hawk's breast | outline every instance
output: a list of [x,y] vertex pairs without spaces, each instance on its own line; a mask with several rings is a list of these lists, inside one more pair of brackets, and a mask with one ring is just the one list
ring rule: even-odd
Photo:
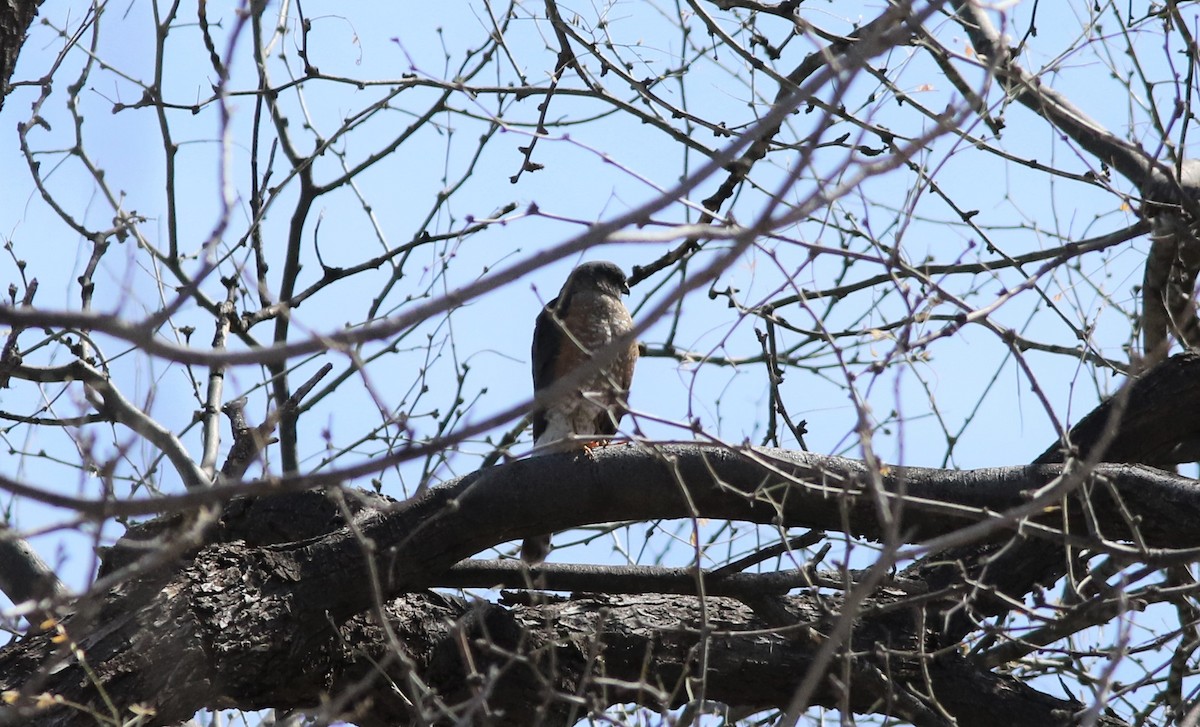
[[[572,435],[607,435],[616,433],[617,423],[624,413],[623,403],[631,381],[638,351],[636,342],[632,342],[604,367],[591,374],[576,388],[546,405],[544,411],[547,425],[537,444],[542,445]],[[633,328],[632,318],[619,298],[597,292],[581,292],[572,296],[561,322],[551,319],[550,325],[562,325],[562,330],[552,366],[552,380],[556,381],[590,361],[594,353],[603,349],[614,340],[628,334]]]

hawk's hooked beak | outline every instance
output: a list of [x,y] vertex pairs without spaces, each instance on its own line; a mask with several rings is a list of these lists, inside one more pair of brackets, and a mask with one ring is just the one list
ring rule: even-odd
[[620,288],[622,293],[622,294],[629,295],[630,293],[630,288],[626,282],[622,281]]

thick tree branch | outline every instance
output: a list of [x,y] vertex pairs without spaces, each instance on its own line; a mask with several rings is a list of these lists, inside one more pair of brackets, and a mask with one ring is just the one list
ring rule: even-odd
[[[47,598],[65,598],[68,594],[68,590],[53,570],[49,568],[36,552],[24,539],[17,536],[6,526],[0,526],[0,590],[15,604],[26,602],[37,602]],[[35,622],[36,617],[30,615],[30,620]]]
[[[113,590],[95,608],[85,605],[63,625],[68,636],[84,650],[89,668],[123,704],[152,704],[164,719],[181,718],[199,707],[234,703],[246,707],[266,705],[262,674],[294,671],[293,659],[312,664],[311,648],[330,649],[331,628],[370,608],[374,595],[369,575],[380,572],[382,593],[394,594],[429,583],[461,558],[492,544],[553,528],[628,517],[676,517],[689,513],[678,492],[682,481],[700,514],[768,522],[836,526],[846,512],[852,528],[866,535],[877,531],[870,498],[854,493],[865,469],[853,461],[778,451],[753,451],[753,457],[713,447],[673,446],[654,452],[612,447],[590,459],[556,455],[514,463],[434,489],[415,502],[364,511],[352,528],[339,528],[313,540],[255,547],[239,542],[207,546],[179,572],[148,576]],[[885,477],[885,488],[907,488],[914,537],[926,537],[954,528],[1000,505],[1022,506],[1024,489],[1041,485],[1062,470],[1054,465],[963,474],[957,484],[934,470],[908,470]],[[1148,525],[1146,537],[1200,542],[1192,526],[1200,509],[1200,491],[1183,478],[1139,467],[1106,467],[1103,471]],[[23,684],[85,704],[97,700],[88,672],[63,653],[63,668],[34,680],[39,665],[63,648],[36,634],[0,655],[0,686],[20,690]],[[939,507],[917,517],[921,504],[913,497],[962,501],[947,513]],[[1111,506],[1103,519],[1119,538],[1120,517]],[[69,725],[79,714],[64,708],[60,723]],[[576,475],[571,487],[562,487],[563,473]],[[197,691],[173,688],[182,683],[197,684]],[[1106,510],[1097,496],[1098,513]]]
[[[1068,436],[1071,457],[1100,458],[1107,462],[1150,463],[1165,466],[1194,460],[1200,444],[1200,419],[1195,408],[1200,401],[1200,354],[1188,352],[1170,358],[1127,383],[1123,390],[1081,419]],[[1048,585],[1064,575],[1068,566],[1062,547],[1019,534],[1009,543],[957,548],[913,565],[906,574],[936,590],[966,579],[978,585],[981,596],[971,606],[979,612],[976,616],[956,602],[945,605],[949,613],[937,611],[930,618],[941,625],[943,642],[952,644],[974,629],[980,618],[1003,615],[1038,585]],[[1036,459],[1036,463],[1062,462],[1065,458],[1063,443],[1055,443]],[[1157,496],[1148,491],[1120,490],[1120,496],[1125,502]],[[1087,523],[1071,522],[1070,533],[1089,533]],[[1137,529],[1155,527],[1151,520],[1135,519]],[[1195,481],[1181,478],[1177,482],[1186,489],[1196,488]],[[1137,467],[1139,471],[1158,473],[1163,471]]]
[[[209,567],[186,567],[187,582],[174,578],[155,593],[148,582],[141,587],[142,607],[121,617],[112,601],[95,615],[96,623],[116,626],[79,639],[70,620],[65,630],[86,652],[92,672],[121,700],[142,693],[158,713],[155,723],[170,723],[205,705],[251,709],[268,707],[321,710],[320,694],[354,694],[360,707],[324,712],[366,726],[442,722],[477,711],[498,725],[567,724],[614,703],[638,702],[661,710],[688,702],[687,680],[701,672],[696,647],[707,636],[710,680],[709,698],[752,711],[786,705],[836,614],[828,597],[790,596],[780,602],[793,624],[780,630],[735,600],[707,598],[702,618],[697,598],[664,596],[587,596],[507,607],[428,594],[405,595],[382,609],[403,648],[403,661],[372,617],[356,616],[334,630],[328,627],[284,640],[272,627],[278,615],[269,599],[255,599],[241,619],[204,624],[205,604],[244,600],[246,574],[209,560]],[[939,703],[965,725],[1008,725],[1015,714],[1023,725],[1058,725],[1083,706],[1041,694],[1010,677],[992,675],[955,655],[929,664],[927,686],[914,656],[921,648],[905,609],[866,619],[855,631],[847,656],[851,683],[823,680],[813,699],[815,704],[884,713],[922,725],[949,725],[928,700],[903,685],[911,683],[930,688]],[[7,650],[0,659],[0,671],[35,667],[52,636],[44,633]],[[37,715],[38,725],[93,724],[91,716],[68,707],[36,712],[14,707],[5,714],[15,720]],[[55,677],[42,686],[74,701],[89,692],[86,675],[77,684]],[[128,637],[153,628],[137,641],[136,673],[123,673],[117,668],[130,660]],[[866,605],[886,607],[894,597],[885,596]],[[141,624],[132,635],[128,625]]]
[[[871,472],[859,461],[779,450],[688,445],[608,447],[592,456],[552,455],[487,469],[435,488],[413,501],[382,505],[350,498],[352,523],[339,523],[339,509],[326,503],[305,519],[288,514],[287,498],[262,499],[231,506],[211,545],[198,550],[177,572],[147,573],[78,605],[63,623],[67,644],[53,644],[53,634],[34,634],[0,654],[0,687],[33,695],[46,690],[78,704],[101,704],[94,680],[125,705],[141,703],[157,709],[161,720],[182,719],[201,706],[281,706],[278,689],[295,688],[297,668],[325,686],[302,690],[308,700],[341,678],[328,661],[335,649],[348,648],[344,631],[384,600],[439,582],[458,560],[498,543],[559,529],[606,521],[699,516],[844,531],[870,538],[886,533],[877,520],[877,496],[892,506],[904,503],[900,531],[910,543],[958,532],[974,522],[974,538],[1000,538],[1018,526],[1048,539],[1084,536],[1091,547],[1118,549],[1117,540],[1135,540],[1149,547],[1199,547],[1200,486],[1188,479],[1144,466],[1102,465],[1053,501],[1066,507],[1067,534],[1058,535],[1065,515],[1028,496],[1064,474],[1064,465],[1045,464],[964,472],[909,468]],[[922,584],[910,574],[870,595],[849,645],[854,657],[850,705],[866,694],[874,708],[922,724],[942,724],[920,695],[932,690],[945,707],[961,692],[944,685],[974,679],[997,701],[961,700],[957,709],[991,712],[1006,700],[1039,705],[1025,724],[1061,724],[1067,705],[984,671],[949,667],[946,655],[919,664],[925,637],[905,600],[936,596],[936,584]],[[1170,427],[1157,435],[1184,442],[1196,431],[1199,354],[1172,358],[1134,384],[1121,422],[1109,422],[1110,403],[1076,427],[1071,442],[1085,452],[1090,431],[1105,432],[1117,425],[1112,450],[1138,452],[1136,427]],[[771,651],[796,663],[768,662],[792,688],[836,613],[836,599],[791,596],[768,611],[778,637],[797,648]],[[674,686],[691,667],[651,654],[639,646],[637,664],[660,664],[655,682],[628,675],[644,692],[630,695],[604,680],[606,698],[675,704]],[[578,611],[605,645],[607,676],[619,672],[614,643],[633,626],[587,610]],[[473,665],[501,656],[507,664],[540,664],[537,648],[525,655],[490,644]],[[661,602],[686,610],[688,601],[645,596],[630,601],[634,614]],[[565,656],[554,663],[564,681],[549,688],[552,694],[575,694]],[[454,684],[482,687],[512,670],[500,666]],[[433,681],[438,668],[391,661],[409,677]],[[474,693],[481,709],[503,694],[528,694],[516,688]],[[82,714],[64,706],[46,724],[73,724]],[[748,708],[780,703],[752,690],[741,698]],[[1125,558],[1171,558],[1172,553],[1123,548]],[[176,524],[163,520],[158,535],[169,538],[187,518],[177,515]],[[557,716],[558,700],[522,699]],[[885,681],[901,690],[884,703],[875,702]],[[1154,406],[1168,407],[1166,425],[1145,415]],[[881,655],[855,643],[866,634],[870,643],[889,644]],[[657,624],[652,643],[679,645]],[[737,627],[712,628],[719,603],[708,612],[708,635]],[[695,620],[672,611],[670,629]],[[817,703],[835,698],[823,680]],[[562,633],[527,643],[561,644]],[[547,622],[534,599],[532,622]],[[567,701],[570,708],[587,709],[600,703]],[[387,654],[414,654],[389,642]],[[726,653],[707,642],[708,659]],[[413,624],[402,619],[396,628],[409,635]],[[291,496],[323,504],[320,494]],[[645,684],[658,684],[666,692],[651,694]]]

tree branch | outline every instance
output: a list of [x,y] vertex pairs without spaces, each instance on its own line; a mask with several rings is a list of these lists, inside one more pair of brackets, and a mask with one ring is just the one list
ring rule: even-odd
[[1151,182],[1154,162],[1144,150],[1114,135],[1055,90],[1027,71],[1017,61],[977,0],[952,0],[959,21],[990,72],[1013,98],[1060,129],[1084,149],[1105,163],[1110,165],[1140,188]]
[[[1118,547],[1116,541],[1135,538],[1146,547],[1200,547],[1200,486],[1190,479],[1147,467],[1103,464],[1080,483],[1074,494],[1060,501],[1066,512],[1047,511],[1028,495],[1064,474],[1064,465],[1046,464],[962,472],[919,468],[889,468],[872,473],[859,461],[782,450],[686,445],[606,448],[590,456],[550,455],[491,468],[434,488],[410,502],[370,506],[350,497],[352,523],[341,522],[328,502],[315,519],[289,516],[284,497],[253,501],[278,508],[273,515],[253,505],[232,507],[213,544],[198,550],[177,572],[150,571],[80,604],[61,626],[71,648],[54,643],[54,634],[33,634],[0,654],[0,687],[33,695],[45,690],[77,704],[102,704],[94,680],[125,704],[152,705],[163,722],[184,718],[203,706],[282,706],[281,690],[301,688],[306,701],[344,675],[332,668],[333,654],[354,644],[343,629],[365,628],[357,615],[372,610],[380,593],[398,609],[415,597],[402,595],[444,579],[458,560],[498,543],[560,529],[599,522],[699,516],[843,531],[869,538],[884,536],[876,498],[904,506],[899,531],[909,543],[958,532],[974,521],[973,537],[993,540],[1016,528],[1048,538],[1081,538],[1087,532],[1089,547],[1119,551],[1127,558],[1190,557],[1195,554]],[[664,654],[685,652],[705,632],[709,662],[737,653],[743,669],[759,657],[770,667],[737,697],[741,705],[759,709],[791,698],[796,681],[838,617],[835,597],[782,597],[773,612],[795,616],[781,631],[741,611],[726,623],[720,609],[746,607],[707,598],[704,630],[694,627],[693,601],[674,597],[605,598],[606,608],[547,613],[535,597],[528,608],[529,624],[564,624],[570,617],[584,620],[605,649],[603,679],[591,672],[596,662],[547,656],[540,645],[568,643],[585,655],[601,647],[554,633],[525,642],[532,651],[517,653],[509,642],[490,640],[506,633],[508,613],[483,610],[483,637],[452,640],[454,656],[462,643],[485,647],[465,679],[448,683],[472,692],[439,698],[472,700],[480,710],[512,698],[555,715],[602,704],[547,697],[543,680],[535,693],[495,686],[510,672],[551,657],[560,681],[550,683],[552,694],[580,694],[571,674],[591,674],[582,684],[612,700],[676,704],[692,663]],[[944,724],[937,710],[925,711],[922,695],[932,694],[965,724],[990,724],[988,715],[1033,714],[1022,724],[1061,724],[1067,711],[1078,709],[978,667],[968,671],[948,653],[923,662],[924,632],[911,617],[913,604],[930,597],[912,577],[886,581],[866,599],[838,668],[842,679],[851,653],[850,704],[925,724]],[[1111,446],[1120,448],[1130,425],[1154,421],[1139,418],[1141,395],[1176,379],[1199,380],[1200,354],[1177,355],[1136,382]],[[1175,389],[1179,414],[1161,436],[1190,437],[1200,418],[1197,385]],[[420,650],[388,642],[389,664],[433,684],[451,657],[444,654],[426,670],[393,660]],[[834,681],[822,679],[812,698],[816,704],[846,704]],[[1089,426],[1107,432],[1106,404],[1077,427],[1072,440],[1080,447]],[[46,724],[79,724],[83,713],[60,706]],[[646,628],[646,642],[621,642],[635,623]],[[622,670],[622,656],[640,670],[653,663],[656,678]],[[415,621],[402,619],[394,626],[404,639],[414,638]],[[578,573],[562,572],[567,588],[589,584]],[[964,683],[974,682],[985,698],[963,698]],[[622,621],[613,615],[624,603],[639,620]],[[709,698],[725,699],[721,686],[709,681]],[[325,502],[317,492],[290,496],[308,502]],[[509,666],[479,670],[491,658]],[[624,692],[612,678],[641,687]],[[662,644],[669,652],[647,651],[646,643]],[[749,637],[738,636],[739,624],[750,625]],[[645,619],[661,608],[665,620]],[[719,674],[742,673],[731,664]]]

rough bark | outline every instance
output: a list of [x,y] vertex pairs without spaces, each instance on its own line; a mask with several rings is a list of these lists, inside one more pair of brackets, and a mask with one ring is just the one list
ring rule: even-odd
[[0,110],[3,110],[4,101],[11,89],[10,82],[21,49],[24,43],[28,29],[36,15],[41,0],[3,0],[0,4]]
[[[266,707],[320,709],[322,695],[351,695],[341,717],[366,726],[448,721],[455,714],[471,724],[567,724],[614,703],[639,702],[660,709],[687,702],[690,680],[698,676],[701,626],[713,633],[706,642],[707,698],[752,710],[785,706],[808,668],[831,618],[827,604],[806,595],[783,598],[784,607],[796,618],[797,631],[776,633],[748,607],[731,599],[709,598],[702,616],[696,597],[587,595],[561,601],[515,605],[469,603],[436,594],[410,594],[394,600],[383,609],[404,652],[401,661],[372,615],[358,615],[339,627],[296,641],[263,638],[264,626],[252,619],[223,623],[218,644],[206,644],[197,636],[198,620],[186,615],[188,601],[195,597],[168,586],[128,620],[153,625],[135,646],[143,647],[134,659],[127,644],[124,656],[137,670],[120,676],[108,670],[122,661],[109,647],[123,648],[119,634],[87,645],[90,661],[115,700],[135,689],[161,698],[146,701],[158,710],[157,724],[188,718],[198,704],[249,709]],[[889,713],[918,724],[942,725],[948,722],[903,685],[921,682],[917,660],[889,656],[890,650],[911,653],[920,647],[914,635],[883,619],[868,619],[856,630],[847,657],[853,682],[844,702],[857,711]],[[930,672],[939,702],[968,725],[1010,725],[1010,715],[1024,715],[1022,725],[1059,725],[1063,715],[1083,706],[1041,694],[1008,677],[996,676],[956,658],[932,663]],[[47,725],[95,723],[89,716],[67,707],[19,717]],[[823,680],[812,702],[834,708],[843,705],[843,695],[834,681]],[[39,659],[34,639],[6,652],[4,665]],[[216,672],[204,670],[208,650],[231,665]],[[210,572],[208,587],[219,589],[228,582],[227,572]],[[221,590],[228,601],[242,598],[239,588]],[[73,698],[89,688],[59,691]]]
[[[785,707],[839,613],[839,599],[813,594],[777,598],[790,628],[771,632],[778,622],[733,599],[695,597],[582,595],[556,601],[527,596],[501,604],[473,603],[433,593],[408,594],[392,600],[382,609],[402,650],[395,650],[374,613],[358,614],[341,625],[285,633],[274,626],[286,620],[258,582],[232,561],[262,559],[267,544],[248,546],[237,536],[256,532],[255,519],[226,518],[213,532],[224,546],[210,546],[181,570],[122,588],[92,615],[79,614],[66,622],[67,632],[86,653],[90,668],[118,705],[136,694],[157,711],[159,724],[185,719],[199,706],[321,708],[321,695],[351,695],[341,715],[364,726],[419,723],[468,716],[467,723],[567,724],[615,702],[638,702],[662,709],[686,702],[700,673],[701,634],[705,632],[706,698],[748,709]],[[921,652],[921,638],[908,609],[894,609],[902,594],[884,591],[869,600],[863,612],[880,611],[859,620],[843,657],[853,678],[845,695],[834,681],[822,679],[812,703],[888,714],[920,724],[948,724],[913,686],[922,684],[920,659],[910,656]],[[1015,713],[1028,725],[1055,725],[1082,706],[1045,695],[956,658],[935,659],[927,667],[938,702],[965,723],[1006,725]],[[67,667],[38,685],[73,701],[98,702],[88,675],[65,658]],[[296,522],[313,523],[331,512],[323,496],[307,493],[275,499],[269,509]],[[50,633],[29,637],[0,656],[0,673],[22,668],[34,673],[49,648]],[[92,723],[91,717],[70,707],[19,716],[46,725]],[[319,609],[327,599],[296,582],[303,608]],[[237,504],[235,513],[262,512],[256,505]],[[89,630],[81,639],[76,626]]]
[[[963,472],[910,468],[872,474],[861,461],[774,450],[668,445],[648,448],[610,447],[589,456],[549,456],[474,473],[404,503],[391,503],[341,490],[231,503],[204,544],[155,569],[139,568],[139,552],[162,553],[191,519],[180,514],[148,525],[108,557],[104,573],[118,584],[73,605],[61,628],[30,635],[0,652],[0,687],[26,695],[4,713],[12,724],[93,724],[95,718],[73,706],[34,707],[35,696],[44,692],[102,712],[111,704],[153,707],[158,725],[182,720],[204,707],[321,707],[323,698],[344,699],[327,709],[365,726],[445,721],[468,712],[481,722],[564,724],[610,704],[636,700],[660,708],[680,704],[702,684],[706,698],[749,709],[786,706],[826,638],[837,638],[841,599],[811,588],[800,595],[780,596],[777,583],[741,600],[656,595],[592,596],[472,604],[419,590],[449,580],[453,564],[491,545],[550,530],[616,520],[701,516],[852,532],[865,537],[883,538],[873,487],[893,503],[905,496],[901,531],[910,543],[951,533],[980,520],[979,539],[1003,542],[1019,522],[1003,514],[1031,506],[1028,494],[1065,471],[1057,463]],[[821,679],[810,703],[892,715],[919,724],[947,724],[942,708],[963,724],[1042,724],[1063,724],[1081,705],[1053,698],[947,651],[931,657],[929,647],[946,644],[920,627],[919,603],[961,603],[964,589],[912,572],[882,580],[856,608],[853,627],[830,668],[840,679]],[[1129,539],[1129,523],[1100,479],[1110,484],[1151,547],[1199,546],[1200,487],[1192,480],[1148,467],[1103,464],[1067,497],[1071,533],[1096,528],[1112,540]],[[1087,438],[1116,429],[1111,448],[1171,452],[1200,429],[1200,356],[1187,354],[1165,363],[1134,384],[1119,422],[1107,403],[1075,429],[1071,442],[1087,453]],[[1052,544],[1063,514],[1032,508],[1039,536]],[[532,574],[552,587],[563,574],[549,568]],[[1083,494],[1089,498],[1093,522],[1075,505]],[[727,584],[712,574],[714,592]]]

